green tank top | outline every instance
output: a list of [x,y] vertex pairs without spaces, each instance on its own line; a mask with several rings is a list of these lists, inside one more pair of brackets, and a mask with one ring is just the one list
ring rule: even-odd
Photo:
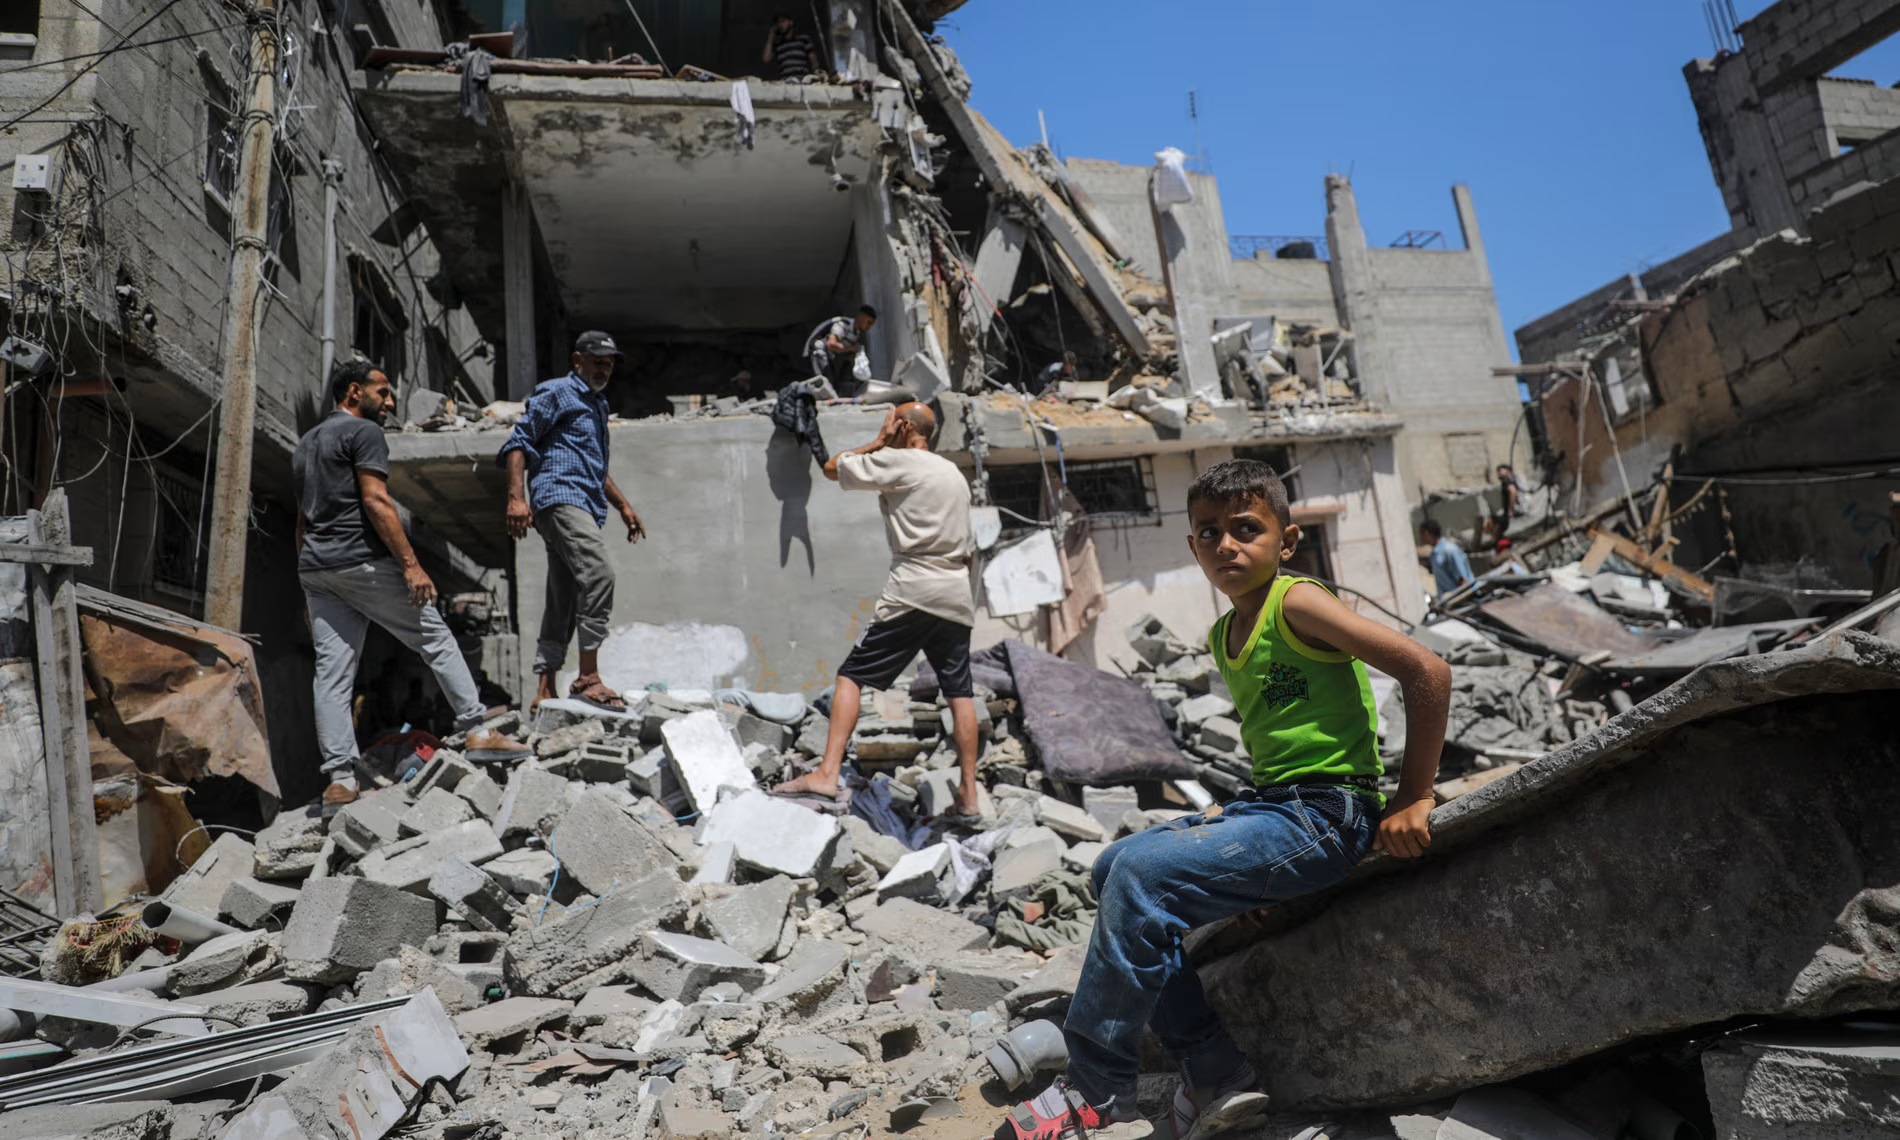
[[1377,744],[1377,709],[1364,663],[1347,653],[1316,649],[1301,642],[1283,619],[1283,598],[1292,585],[1313,579],[1282,576],[1275,579],[1254,629],[1237,659],[1227,656],[1228,633],[1235,611],[1229,610],[1210,629],[1209,644],[1237,708],[1256,786],[1339,783],[1350,777],[1377,777],[1382,771]]

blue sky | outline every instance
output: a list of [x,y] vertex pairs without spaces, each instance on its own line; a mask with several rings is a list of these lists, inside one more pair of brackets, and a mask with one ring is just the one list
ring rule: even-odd
[[[1323,177],[1330,171],[1351,173],[1370,242],[1385,244],[1407,230],[1439,230],[1458,243],[1450,186],[1460,181],[1472,186],[1507,333],[1616,276],[1668,259],[1728,228],[1682,77],[1683,64],[1714,53],[1700,0],[1299,0],[972,0],[939,26],[972,75],[974,104],[1018,146],[1038,138],[1037,109],[1046,115],[1051,142],[1061,154],[1145,164],[1165,145],[1196,151],[1187,92],[1197,92],[1201,147],[1219,182],[1231,234],[1303,234],[1324,232]],[[1900,77],[1899,37],[1838,70],[1891,85]],[[1757,0],[1735,0],[1743,20],[1768,5]]]

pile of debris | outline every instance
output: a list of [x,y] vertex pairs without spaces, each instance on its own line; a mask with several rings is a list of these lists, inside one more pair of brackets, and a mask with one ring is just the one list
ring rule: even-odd
[[[948,710],[926,665],[905,691],[865,694],[839,799],[781,798],[765,790],[823,752],[829,696],[659,689],[632,695],[624,712],[561,699],[489,723],[529,744],[532,758],[513,766],[470,762],[453,737],[405,772],[366,770],[370,791],[340,810],[287,810],[254,836],[225,832],[159,898],[62,924],[40,954],[40,980],[0,980],[0,1008],[12,1009],[0,1074],[0,1132],[76,1136],[62,1106],[115,1102],[116,1123],[142,1113],[181,1136],[383,1136],[405,1121],[412,1136],[864,1134],[920,1118],[993,1112],[974,1091],[995,1077],[1014,1089],[1062,1059],[1037,1038],[1072,996],[1096,908],[1088,871],[1107,842],[1224,800],[1250,780],[1233,704],[1208,653],[1149,617],[1127,631],[1140,667],[1120,678],[1009,641],[975,655],[982,810],[977,824],[946,828],[958,778]],[[1550,664],[1443,621],[1421,633],[1457,663],[1452,756],[1468,754],[1442,794],[1467,792],[1595,724],[1595,705],[1553,697]],[[1395,685],[1380,677],[1387,735],[1404,727]],[[1394,771],[1403,741],[1386,741]]]

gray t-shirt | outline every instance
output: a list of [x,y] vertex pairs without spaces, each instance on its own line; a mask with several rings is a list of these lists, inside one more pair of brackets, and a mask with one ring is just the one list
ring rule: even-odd
[[319,570],[359,564],[389,557],[389,550],[366,517],[356,479],[358,470],[388,475],[388,446],[382,427],[371,421],[340,409],[334,411],[301,439],[293,456],[293,477],[300,511],[305,521],[303,547],[298,564],[300,570]]

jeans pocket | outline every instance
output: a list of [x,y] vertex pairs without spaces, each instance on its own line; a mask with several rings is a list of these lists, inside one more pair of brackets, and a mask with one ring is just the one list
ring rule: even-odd
[[1334,857],[1336,844],[1328,844],[1329,832],[1292,854],[1273,867],[1267,878],[1264,898],[1270,902],[1283,901],[1322,890],[1343,879],[1353,864]]

